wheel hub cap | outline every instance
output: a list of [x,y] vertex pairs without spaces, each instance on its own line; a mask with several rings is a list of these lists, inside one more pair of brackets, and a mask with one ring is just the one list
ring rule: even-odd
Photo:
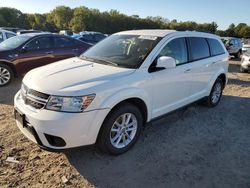
[[10,73],[6,68],[0,67],[0,85],[5,85],[10,79]]
[[130,113],[125,113],[118,117],[114,123],[111,128],[110,135],[110,141],[112,145],[116,148],[123,148],[130,144],[131,142],[134,138],[136,134],[137,130],[137,120],[134,114]]
[[212,103],[214,103],[214,104],[218,102],[220,98],[222,91],[222,87],[220,83],[216,83],[216,86],[215,84],[214,89],[212,93]]

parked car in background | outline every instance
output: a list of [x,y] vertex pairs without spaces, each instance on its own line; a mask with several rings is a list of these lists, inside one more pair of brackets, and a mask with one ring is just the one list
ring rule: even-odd
[[13,37],[6,40],[0,44],[0,86],[8,85],[15,76],[19,76],[34,68],[41,66],[60,60],[76,56],[78,56],[91,46],[90,45],[81,41],[74,39],[70,37],[52,34],[31,33],[29,34],[24,34]]
[[30,33],[41,33],[44,31],[34,30],[18,30],[17,33],[17,35],[25,34]]
[[242,39],[231,37],[223,37],[221,38],[226,47],[227,51],[228,49],[229,54],[235,56],[235,58],[240,58],[241,54],[242,54],[242,50],[243,44],[241,40]]
[[[7,39],[12,37],[15,36],[17,35],[13,32],[6,30],[4,30],[0,29],[0,43]],[[1,60],[1,56],[0,58]]]
[[22,28],[10,27],[0,27],[0,29],[7,30],[12,32],[17,33],[18,30],[24,30]]
[[60,32],[59,30],[59,35],[61,35],[72,36],[74,33],[70,30],[61,30]]
[[227,82],[228,58],[228,52],[219,37],[211,34],[196,32],[179,32],[171,30],[132,30],[114,34],[93,46],[79,57],[68,59],[35,69],[26,74],[23,80],[21,89],[16,95],[14,100],[16,123],[23,134],[43,148],[58,149],[64,149],[97,143],[102,150],[113,154],[120,154],[130,149],[138,139],[144,125],[148,122],[169,112],[203,98],[206,105],[214,108],[219,102],[224,88]]
[[93,45],[97,43],[107,37],[108,36],[104,34],[99,32],[95,32],[83,31],[85,32],[81,32],[77,35],[74,35],[71,37],[76,38],[80,40]]
[[250,51],[250,44],[243,44],[242,52],[244,53],[248,51],[249,49]]
[[242,56],[241,63],[240,71],[246,73],[250,71],[250,49],[249,49],[246,51],[245,52]]

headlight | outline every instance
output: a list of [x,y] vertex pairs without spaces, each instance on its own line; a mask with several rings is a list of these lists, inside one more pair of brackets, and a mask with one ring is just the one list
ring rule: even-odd
[[46,109],[50,110],[68,112],[81,112],[85,110],[91,103],[94,99],[95,98],[95,94],[91,94],[91,95],[76,97],[68,97],[54,96],[50,96],[48,103],[47,101]]

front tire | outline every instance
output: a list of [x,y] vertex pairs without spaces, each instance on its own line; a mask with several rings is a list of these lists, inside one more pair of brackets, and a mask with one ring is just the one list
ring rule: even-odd
[[205,105],[209,107],[213,107],[217,106],[221,98],[223,90],[224,85],[223,84],[222,80],[219,78],[218,77],[214,84],[211,91],[209,96],[208,96],[204,99]]
[[0,87],[2,87],[8,85],[10,83],[14,76],[12,69],[8,66],[4,64],[0,64]]
[[135,106],[126,102],[125,104],[117,106],[113,111],[112,110],[105,120],[100,131],[97,142],[98,147],[104,152],[109,153],[115,155],[121,154],[127,151],[135,144],[138,139],[142,129],[143,122],[143,118],[141,113],[139,109]]

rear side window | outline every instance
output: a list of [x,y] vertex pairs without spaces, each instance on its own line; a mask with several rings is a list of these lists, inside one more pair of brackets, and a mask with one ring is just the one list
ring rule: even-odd
[[4,39],[3,40],[3,35],[1,31],[0,34],[0,41],[1,43]]
[[192,61],[198,60],[206,58],[210,56],[209,47],[207,42],[206,39],[198,37],[190,37],[189,40],[190,53],[190,57]]
[[176,38],[178,39],[174,39],[167,44],[162,50],[159,55],[159,57],[164,56],[168,56],[174,58],[176,61],[177,66],[179,64],[187,63],[188,61],[187,49],[186,42],[185,38]]
[[213,56],[220,55],[225,53],[224,49],[218,40],[214,39],[207,39],[208,42],[210,47],[211,56]]
[[10,33],[6,33],[6,37],[9,38],[16,36],[15,34]]
[[74,41],[70,40],[69,38],[61,37],[55,37],[54,39],[54,43],[56,48],[71,47],[75,45]]

